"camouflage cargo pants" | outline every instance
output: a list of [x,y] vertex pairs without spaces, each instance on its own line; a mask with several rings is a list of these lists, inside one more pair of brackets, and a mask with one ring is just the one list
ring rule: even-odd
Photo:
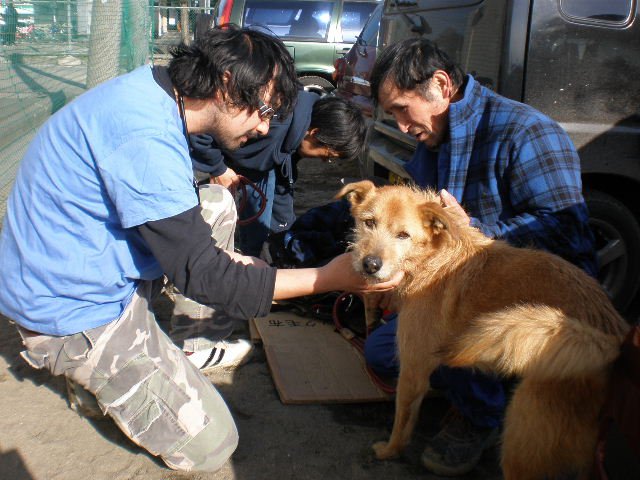
[[[233,320],[224,313],[198,303],[182,295],[178,290],[171,286],[170,290],[175,304],[170,324],[170,336],[175,343],[185,351],[195,352],[213,347],[217,342],[229,336],[233,329]],[[229,191],[219,185],[206,184],[199,188],[200,202],[204,219],[211,226],[213,239],[218,247],[230,251],[234,251],[234,235],[237,216],[235,205]]]
[[143,282],[120,318],[106,325],[68,336],[56,337],[21,331],[26,349],[21,355],[35,368],[47,368],[55,375],[63,375],[95,395],[101,410],[110,416],[128,437],[154,455],[159,455],[169,467],[182,470],[203,470],[214,471],[220,468],[237,447],[238,435],[233,419],[223,399],[210,382],[186,357],[159,327],[149,306],[152,282]]
[[[128,306],[119,318],[105,325],[72,335],[59,337],[38,334],[19,329],[26,349],[21,355],[34,368],[46,368],[56,375],[65,375],[68,382],[79,385],[95,396],[102,412],[109,415],[129,438],[154,455],[159,455],[171,469],[214,471],[220,468],[237,447],[238,435],[234,421],[223,399],[207,378],[188,360],[181,350],[159,327],[150,306],[152,297],[162,286],[162,281],[141,283]],[[231,195],[217,186],[206,186],[200,191],[204,217],[212,227],[212,234],[223,248],[232,248],[236,214]],[[217,313],[179,295],[177,300],[183,309],[190,307],[188,319],[205,318],[215,321]],[[184,328],[177,331],[182,334],[182,343],[202,343],[198,335],[208,338],[211,333],[204,325],[188,326],[184,317]],[[224,335],[226,329],[211,326],[212,333]]]

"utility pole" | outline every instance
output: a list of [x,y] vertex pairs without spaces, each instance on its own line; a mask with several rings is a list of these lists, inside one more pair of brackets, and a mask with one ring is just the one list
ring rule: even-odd
[[99,0],[92,3],[92,19],[90,29],[89,53],[87,69],[87,90],[103,82],[120,74],[120,55],[122,12],[122,0]]

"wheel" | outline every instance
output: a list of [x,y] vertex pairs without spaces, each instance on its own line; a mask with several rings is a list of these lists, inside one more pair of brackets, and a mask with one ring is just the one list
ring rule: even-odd
[[640,277],[640,227],[634,214],[620,201],[612,196],[596,190],[585,191],[585,198],[590,214],[590,226],[595,236],[599,268],[598,278],[601,284],[608,293],[619,311],[624,312],[631,302],[638,288]]
[[303,85],[305,90],[317,93],[321,96],[324,96],[334,90],[335,86],[331,82],[324,78],[319,76],[303,76],[299,78],[299,82]]

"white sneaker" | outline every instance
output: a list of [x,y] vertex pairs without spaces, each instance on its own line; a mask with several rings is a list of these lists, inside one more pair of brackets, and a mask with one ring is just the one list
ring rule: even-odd
[[212,348],[194,352],[185,352],[185,354],[192,363],[203,372],[217,368],[230,368],[239,366],[243,364],[248,360],[253,349],[253,345],[248,340],[242,339],[229,341],[225,340],[220,341]]

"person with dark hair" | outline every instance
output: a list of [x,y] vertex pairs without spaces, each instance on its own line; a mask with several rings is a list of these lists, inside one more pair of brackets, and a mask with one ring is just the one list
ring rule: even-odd
[[229,317],[244,319],[268,314],[273,300],[342,288],[359,290],[392,288],[399,279],[370,288],[353,269],[348,253],[319,269],[277,270],[256,259],[233,252],[234,227],[237,216],[231,193],[219,185],[207,185],[197,190],[193,177],[188,138],[190,133],[208,133],[230,151],[257,135],[266,135],[274,111],[289,111],[296,99],[297,81],[292,59],[281,41],[252,30],[227,28],[211,30],[192,45],[175,49],[168,68],[145,66],[95,87],[61,109],[41,127],[25,153],[8,202],[0,240],[0,312],[15,321],[25,348],[21,355],[33,367],[66,377],[71,403],[81,411],[91,408],[91,414],[109,415],[129,438],[174,469],[216,471],[226,462],[239,443],[236,425],[222,397],[199,368],[212,362],[224,366],[237,366],[247,352],[242,345],[234,349],[222,340],[229,331],[224,316],[201,319],[199,324],[213,324],[212,335],[193,339],[174,331],[182,343],[178,347],[157,325],[150,300],[163,288],[165,276],[180,292]]
[[245,255],[258,256],[268,235],[289,229],[295,218],[293,199],[299,159],[305,158],[317,158],[327,161],[338,159],[350,160],[357,157],[363,148],[366,135],[366,125],[361,110],[346,100],[335,97],[320,98],[317,94],[301,90],[291,116],[273,118],[268,134],[251,141],[241,148],[234,151],[221,149],[210,135],[193,135],[191,141],[194,148],[192,154],[194,168],[211,176],[213,182],[228,187],[236,187],[240,181],[238,175],[244,176],[253,182],[260,191],[247,188],[247,201],[240,215],[241,220],[255,218],[264,202],[266,202],[264,210],[253,222],[239,228],[239,247]]
[[[413,38],[387,47],[379,54],[371,75],[371,86],[374,99],[381,108],[394,117],[400,130],[413,136],[419,142],[414,156],[404,167],[416,184],[439,191],[442,204],[459,215],[460,221],[476,227],[489,237],[503,239],[516,246],[534,246],[557,254],[595,276],[597,271],[593,236],[588,225],[588,212],[582,195],[579,158],[569,137],[557,123],[531,107],[503,97],[482,86],[470,75],[466,75],[447,55],[428,40]],[[430,378],[431,386],[444,391],[452,405],[452,413],[446,416],[442,430],[429,441],[422,457],[423,465],[438,475],[461,475],[472,470],[479,460],[483,451],[496,440],[507,400],[507,392],[499,379],[469,370],[442,366]],[[395,340],[397,318],[393,315],[389,321],[370,335],[365,345],[365,356],[372,369],[382,375],[398,375]]]
[[13,1],[10,0],[6,5],[4,11],[3,17],[4,21],[4,25],[2,31],[2,44],[7,45],[14,45],[16,40],[16,36],[18,20],[18,15],[17,11],[14,6]]

